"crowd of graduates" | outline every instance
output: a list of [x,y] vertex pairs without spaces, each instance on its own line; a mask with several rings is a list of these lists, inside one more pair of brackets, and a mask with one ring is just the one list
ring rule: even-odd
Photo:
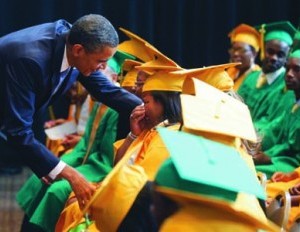
[[[268,219],[265,213],[269,202],[282,191],[288,191],[293,196],[300,196],[300,113],[299,109],[300,102],[300,34],[290,22],[285,21],[253,26],[240,24],[228,34],[231,41],[229,52],[230,59],[228,63],[190,69],[185,69],[163,54],[148,42],[130,31],[119,28],[129,39],[119,44],[118,49],[103,71],[110,80],[140,97],[144,103],[133,110],[128,119],[100,102],[95,102],[92,96],[76,85],[75,102],[70,108],[69,120],[74,120],[79,124],[80,115],[87,120],[83,130],[60,141],[47,141],[47,146],[66,163],[74,168],[98,188],[92,198],[85,206],[76,200],[69,183],[65,180],[57,180],[49,186],[33,174],[17,194],[17,201],[25,213],[23,227],[35,231],[78,231],[83,228],[92,231],[257,231],[280,231],[280,227]],[[290,212],[288,229],[300,212],[298,201]],[[266,173],[268,180],[265,189],[257,177],[258,173]],[[47,122],[46,127],[52,127],[65,122],[65,120]],[[130,123],[130,131],[119,130],[126,121]]]

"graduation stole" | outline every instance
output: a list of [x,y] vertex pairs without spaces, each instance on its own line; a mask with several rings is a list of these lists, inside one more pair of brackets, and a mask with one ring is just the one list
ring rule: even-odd
[[262,73],[258,79],[256,84],[256,88],[260,88],[266,84],[267,83],[267,79],[266,75]]
[[86,161],[89,155],[90,151],[95,139],[97,129],[98,129],[100,122],[103,116],[107,110],[109,108],[106,105],[102,104],[98,107],[97,112],[95,118],[93,122],[92,131],[91,129],[89,141],[87,148],[86,153],[83,160],[82,164],[84,164]]

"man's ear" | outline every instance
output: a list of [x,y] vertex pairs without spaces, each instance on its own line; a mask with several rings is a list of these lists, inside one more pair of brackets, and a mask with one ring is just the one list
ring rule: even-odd
[[80,56],[84,51],[85,53],[84,48],[81,44],[74,44],[71,49],[72,51],[73,56],[77,57]]

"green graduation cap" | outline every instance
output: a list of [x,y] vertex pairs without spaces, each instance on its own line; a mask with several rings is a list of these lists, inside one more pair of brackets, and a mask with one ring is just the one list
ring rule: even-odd
[[238,193],[242,192],[254,195],[261,199],[266,199],[265,193],[254,173],[249,168],[236,150],[226,145],[191,134],[185,132],[168,130],[163,128],[158,128],[159,133],[169,151],[171,158],[164,162],[157,174],[156,179],[156,185],[186,192],[229,201],[234,201]]
[[291,47],[289,57],[291,57],[300,58],[300,32],[298,29],[295,34],[293,39],[293,43]]
[[117,50],[113,57],[108,60],[107,64],[118,74],[122,71],[121,70],[123,64],[125,60],[125,59],[129,59],[133,60],[137,59],[135,57],[127,53]]
[[299,49],[300,43],[298,46],[294,48],[292,52],[289,54],[289,58],[300,58],[300,47]]
[[296,29],[289,21],[282,21],[278,22],[275,22],[267,24],[263,24],[257,27],[262,35],[264,41],[274,40],[275,39],[283,41],[290,45],[292,44],[294,35],[295,35]]

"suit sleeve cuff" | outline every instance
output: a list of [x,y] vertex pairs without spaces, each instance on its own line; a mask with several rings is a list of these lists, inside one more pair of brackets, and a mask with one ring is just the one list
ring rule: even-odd
[[55,179],[60,172],[65,168],[66,165],[67,164],[62,161],[60,161],[55,167],[48,175],[52,180],[56,180]]

